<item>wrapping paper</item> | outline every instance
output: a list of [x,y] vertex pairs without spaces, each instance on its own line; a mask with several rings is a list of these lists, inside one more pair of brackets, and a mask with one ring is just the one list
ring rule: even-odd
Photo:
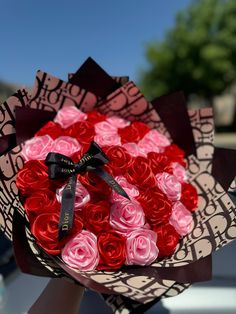
[[[236,206],[228,192],[230,185],[236,174],[236,166],[232,163],[236,156],[236,151],[225,149],[214,149],[214,123],[212,109],[208,108],[193,110],[187,110],[184,95],[180,92],[158,98],[149,103],[134,83],[128,81],[127,77],[117,78],[111,77],[89,57],[76,73],[69,75],[69,82],[65,82],[41,71],[37,72],[32,97],[24,90],[20,90],[0,106],[0,151],[1,155],[0,160],[0,224],[7,237],[12,240],[17,262],[22,271],[40,276],[65,277],[72,279],[102,294],[107,303],[111,306],[116,313],[136,313],[145,311],[162,298],[178,295],[196,281],[210,280],[211,275],[211,253],[227,244],[236,238]],[[116,115],[132,121],[139,120],[146,123],[168,137],[170,141],[175,143],[185,150],[187,157],[189,180],[197,188],[199,197],[199,206],[194,218],[194,226],[191,232],[181,240],[174,254],[170,257],[146,267],[125,267],[118,271],[110,272],[100,271],[80,272],[71,269],[63,263],[59,257],[51,257],[44,252],[36,244],[33,237],[28,228],[27,218],[23,207],[20,201],[15,183],[15,178],[18,171],[24,165],[21,155],[22,143],[33,136],[36,131],[48,121],[53,119],[57,111],[63,106],[76,106],[84,112],[95,110],[111,116]]]

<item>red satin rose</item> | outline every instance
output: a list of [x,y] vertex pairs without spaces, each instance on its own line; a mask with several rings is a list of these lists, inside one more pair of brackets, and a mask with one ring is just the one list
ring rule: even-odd
[[109,160],[109,162],[107,165],[110,170],[114,176],[120,175],[121,174],[125,172],[127,168],[129,168],[131,163],[133,162],[133,159],[123,147],[119,146],[112,146],[110,147],[104,147],[103,149],[107,156]]
[[33,221],[36,217],[37,216],[43,213],[59,213],[60,209],[60,205],[56,198],[55,194],[56,193],[49,190],[47,191],[39,191],[32,194],[27,198],[24,204],[24,207],[28,216],[30,221],[33,222]]
[[101,122],[105,120],[106,120],[106,116],[99,113],[100,112],[94,111],[90,111],[92,112],[88,112],[87,115],[87,121],[93,124],[95,124],[99,122]]
[[173,168],[171,164],[168,165],[163,169],[164,170],[159,172],[165,172],[169,174],[173,175]]
[[113,231],[103,232],[98,235],[98,249],[100,257],[99,265],[97,267],[98,270],[109,269],[119,269],[124,263],[126,259],[126,240],[123,236],[112,230]]
[[189,211],[193,212],[197,209],[198,197],[196,188],[192,185],[188,183],[182,183],[182,187],[181,198],[180,200],[185,206]]
[[95,132],[93,124],[87,121],[80,121],[67,128],[65,131],[65,135],[75,138],[83,145],[86,145],[83,150],[88,148],[95,135]]
[[165,155],[165,153],[161,153],[152,152],[148,153],[148,159],[150,166],[152,170],[155,175],[160,172],[166,172],[166,168],[170,165],[170,161],[168,157],[168,156]]
[[61,136],[63,136],[63,131],[60,125],[52,121],[50,121],[39,130],[35,135],[35,136],[39,136],[48,135],[53,139],[55,139]]
[[154,226],[166,223],[169,221],[172,211],[171,203],[169,201],[165,195],[156,187],[152,188],[148,188],[144,191],[141,192],[139,197],[137,197],[137,199],[140,203],[145,213],[147,221],[149,222],[151,226]]
[[83,211],[83,219],[85,228],[94,233],[95,234],[108,230],[110,227],[109,223],[110,205],[108,202],[104,201],[99,201],[96,203],[91,203],[86,204],[82,211]]
[[181,164],[181,165],[185,167],[186,166],[186,162],[184,161],[185,153],[185,152],[176,145],[175,144],[171,144],[165,148],[164,154],[168,157],[170,162],[177,162]]
[[91,197],[91,200],[106,199],[110,196],[111,192],[111,189],[109,185],[97,175],[94,173],[89,171],[83,175],[78,174],[78,179],[81,183],[88,191]]
[[31,160],[24,164],[24,167],[18,172],[16,180],[16,184],[22,195],[30,195],[35,192],[38,191],[46,191],[50,189],[53,185],[53,184],[52,180],[49,180],[48,175],[48,168],[44,163],[43,161]]
[[68,233],[68,235],[59,242],[58,237],[58,233],[59,229],[58,227],[60,214],[56,213],[44,213],[37,216],[33,223],[32,222],[31,231],[37,240],[37,244],[41,246],[47,253],[54,255],[60,254],[62,248],[65,244],[75,233],[79,233],[82,229],[83,225],[82,221],[76,216],[75,216],[72,229]]
[[124,128],[120,128],[118,131],[119,134],[121,138],[122,144],[130,142],[134,142],[136,143],[144,137],[144,135],[150,131],[150,129],[147,125],[143,123],[138,121],[135,121],[128,126]]
[[158,257],[166,257],[171,256],[174,252],[179,241],[180,237],[173,226],[168,223],[166,224],[155,227],[154,226],[154,230],[157,234],[157,246],[159,250],[159,254]]
[[125,176],[130,183],[138,186],[143,189],[146,188],[150,187],[155,186],[156,182],[156,180],[148,161],[146,158],[138,156],[138,157],[133,158],[133,161],[129,167],[127,167]]

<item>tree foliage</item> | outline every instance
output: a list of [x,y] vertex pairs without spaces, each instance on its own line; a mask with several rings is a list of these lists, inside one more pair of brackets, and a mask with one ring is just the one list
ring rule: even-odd
[[146,56],[148,63],[146,70],[142,71],[140,81],[143,92],[151,98],[178,90],[183,90],[187,96],[193,94],[197,94],[210,100],[215,95],[219,94],[236,79],[236,0],[199,0],[193,2],[190,6],[177,14],[176,19],[175,26],[167,32],[165,39],[161,42],[153,42],[148,44],[146,48]]

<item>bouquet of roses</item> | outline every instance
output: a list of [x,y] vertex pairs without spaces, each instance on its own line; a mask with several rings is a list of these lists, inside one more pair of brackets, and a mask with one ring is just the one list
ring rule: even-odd
[[[174,251],[181,237],[188,233],[193,223],[191,211],[196,210],[197,198],[196,189],[187,180],[183,151],[156,130],[152,130],[145,124],[138,121],[130,122],[115,116],[109,117],[94,111],[84,113],[72,105],[59,110],[53,122],[49,122],[36,133],[35,137],[25,142],[21,153],[25,162],[23,168],[17,173],[16,184],[22,197],[25,210],[30,223],[30,229],[40,246],[50,254],[57,255],[61,253],[62,258],[69,266],[85,271],[97,269],[118,269],[124,265],[149,265],[158,258],[170,256]],[[62,178],[70,177],[69,183]],[[104,168],[99,166],[104,163]]]
[[119,313],[125,308],[132,312],[140,308],[144,311],[160,298],[176,295],[188,287],[191,283],[209,279],[211,274],[211,252],[235,239],[235,205],[228,190],[236,171],[231,167],[222,172],[222,163],[226,161],[228,165],[235,156],[234,150],[215,149],[213,145],[213,121],[211,108],[187,111],[182,93],[177,93],[159,98],[151,103],[147,101],[133,82],[128,82],[127,77],[117,78],[108,76],[92,59],[88,59],[76,73],[69,76],[69,82],[65,82],[39,71],[32,96],[22,89],[0,106],[3,117],[0,122],[1,164],[1,192],[0,223],[4,232],[13,242],[17,262],[22,271],[42,276],[65,276],[101,293],[109,304]]

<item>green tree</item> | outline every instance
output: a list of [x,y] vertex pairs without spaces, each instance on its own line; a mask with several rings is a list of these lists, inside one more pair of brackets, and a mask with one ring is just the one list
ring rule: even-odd
[[146,56],[148,63],[147,68],[141,72],[140,83],[142,90],[149,98],[153,98],[157,96],[179,90],[183,90],[187,96],[194,94],[199,95],[210,101],[214,95],[220,94],[227,87],[236,79],[236,0],[199,0],[194,2],[184,10],[177,14],[176,19],[175,26],[167,32],[165,39],[161,42],[153,42],[147,45],[146,50]]

